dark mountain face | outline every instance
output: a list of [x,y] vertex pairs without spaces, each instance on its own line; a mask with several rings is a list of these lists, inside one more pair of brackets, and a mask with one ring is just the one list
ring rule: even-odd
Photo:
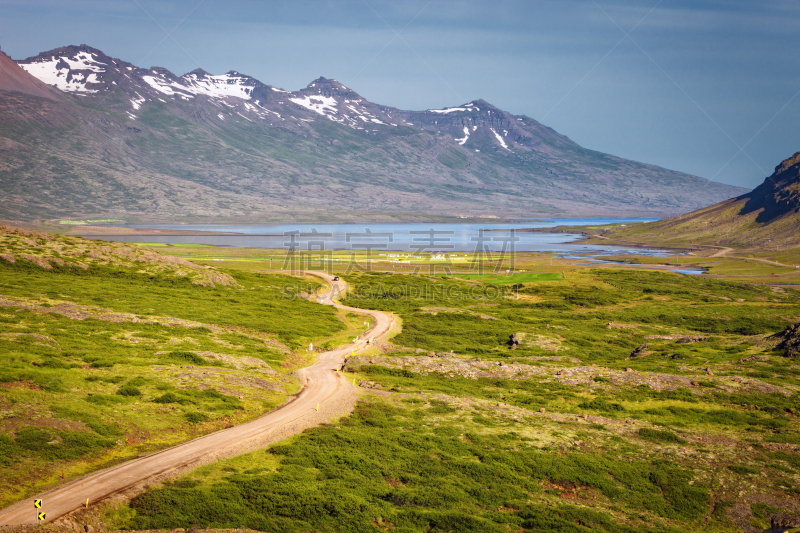
[[755,189],[743,195],[676,217],[663,219],[656,222],[622,228],[618,228],[605,232],[604,236],[614,239],[631,240],[667,246],[671,244],[700,243],[721,246],[735,246],[746,250],[783,249],[795,248],[800,245],[800,151],[777,166],[774,173]]
[[335,80],[319,78],[297,92],[267,85],[238,71],[215,76],[199,69],[179,77],[163,68],[142,69],[85,45],[59,48],[18,62],[29,75],[27,82],[56,87],[62,102],[56,106],[38,105],[36,97],[11,90],[0,91],[0,214],[7,218],[101,215],[146,218],[309,219],[417,219],[435,216],[658,216],[682,212],[743,193],[742,189],[588,150],[529,117],[512,115],[480,99],[447,109],[407,111],[374,104]]
[[754,190],[739,198],[747,200],[740,214],[746,214],[761,210],[756,218],[756,222],[763,223],[768,223],[790,213],[800,213],[800,151],[777,166],[773,174]]

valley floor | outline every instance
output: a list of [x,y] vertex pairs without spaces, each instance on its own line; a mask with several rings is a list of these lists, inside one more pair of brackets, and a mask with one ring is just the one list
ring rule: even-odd
[[[352,307],[392,312],[403,325],[397,336],[351,353],[343,374],[363,392],[354,413],[258,451],[206,465],[127,500],[113,499],[94,505],[74,522],[102,530],[249,529],[261,531],[542,531],[597,532],[763,531],[772,525],[800,521],[800,368],[787,327],[800,321],[800,291],[792,287],[793,272],[780,273],[780,284],[755,261],[750,272],[727,257],[679,257],[739,278],[720,279],[647,269],[648,265],[593,268],[543,254],[518,254],[512,263],[495,264],[482,273],[430,264],[386,263],[339,274],[350,286],[341,302]],[[0,339],[0,358],[5,366],[0,393],[0,466],[4,479],[15,479],[15,491],[4,494],[7,503],[57,483],[61,469],[74,477],[121,457],[159,446],[156,435],[177,439],[247,419],[275,406],[293,390],[293,370],[309,362],[308,341],[327,349],[364,330],[363,318],[285,295],[314,293],[314,282],[285,275],[307,265],[296,260],[277,265],[278,252],[165,246],[153,248],[203,265],[226,266],[237,287],[205,287],[99,265],[89,277],[73,269],[44,268],[17,253],[14,263],[0,259],[1,318],[8,329]],[[259,389],[250,382],[256,377],[271,386]]]

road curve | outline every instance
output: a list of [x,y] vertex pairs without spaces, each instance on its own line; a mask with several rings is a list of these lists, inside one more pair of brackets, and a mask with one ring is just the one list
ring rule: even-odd
[[[316,298],[319,303],[373,316],[374,320],[371,328],[352,343],[328,352],[320,353],[315,363],[298,371],[303,383],[300,393],[277,410],[253,421],[201,437],[145,457],[141,457],[83,477],[0,510],[0,525],[16,525],[34,523],[36,518],[33,499],[43,499],[47,522],[51,522],[83,507],[88,500],[90,505],[126,490],[173,475],[183,469],[199,466],[217,458],[227,457],[248,451],[241,443],[256,442],[265,435],[278,435],[283,438],[324,421],[326,401],[330,401],[347,389],[352,393],[352,385],[338,372],[347,356],[358,346],[363,347],[367,339],[380,339],[388,335],[394,323],[394,318],[387,313],[351,308],[335,304],[335,295],[345,290],[345,282],[334,281],[332,276],[323,272],[309,272],[331,284],[331,289]],[[237,452],[224,454],[225,450],[241,450]],[[300,420],[316,416],[316,420]],[[317,405],[323,407],[317,412]]]

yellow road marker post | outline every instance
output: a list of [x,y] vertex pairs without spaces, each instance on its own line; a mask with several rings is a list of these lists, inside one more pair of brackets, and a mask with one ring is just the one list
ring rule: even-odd
[[39,520],[44,520],[44,513],[38,511],[42,506],[43,504],[42,499],[35,499],[34,502],[34,506],[37,511],[36,510],[37,520],[37,524]]

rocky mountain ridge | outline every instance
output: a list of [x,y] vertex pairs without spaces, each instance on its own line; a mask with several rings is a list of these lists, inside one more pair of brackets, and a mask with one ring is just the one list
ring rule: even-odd
[[732,199],[683,215],[633,227],[615,228],[603,234],[608,237],[619,239],[629,238],[647,242],[669,243],[688,242],[748,248],[755,247],[774,249],[794,248],[800,245],[800,151],[775,166],[773,174],[767,177],[762,184],[751,191]]
[[[529,117],[512,115],[480,99],[447,109],[408,111],[372,103],[338,81],[321,77],[299,91],[283,90],[236,71],[214,76],[199,68],[180,77],[158,66],[146,70],[83,45],[59,48],[16,62],[31,83],[58,89],[60,105],[37,105],[35,91],[0,87],[0,201],[0,217],[13,218],[102,215],[144,219],[313,219],[319,217],[414,219],[436,216],[627,216],[675,214],[742,193],[742,189],[588,150]],[[0,73],[14,69],[6,64]]]

